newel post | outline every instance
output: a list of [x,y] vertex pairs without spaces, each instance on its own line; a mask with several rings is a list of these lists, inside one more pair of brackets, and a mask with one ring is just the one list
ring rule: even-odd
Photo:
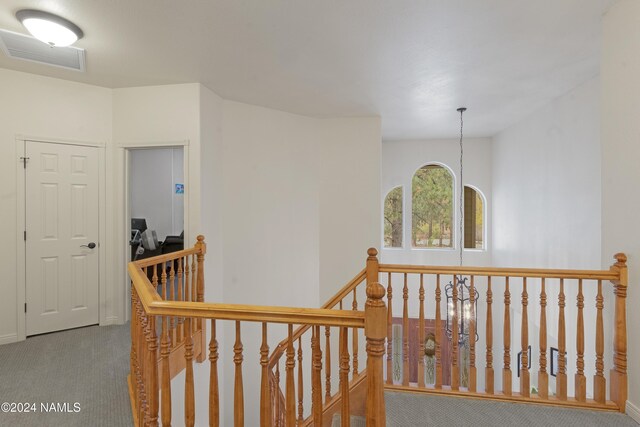
[[374,283],[378,283],[379,271],[379,262],[377,257],[378,251],[374,248],[369,248],[367,251],[368,257],[366,261],[366,285],[368,286]]
[[[367,386],[366,409],[366,426],[371,427],[386,427],[386,422],[383,373],[383,356],[385,352],[386,325],[387,311],[383,298],[385,294],[384,287],[379,283],[375,282],[367,285],[366,291],[367,299],[365,306],[365,328],[367,359]],[[369,249],[369,256],[375,258],[375,249]]]
[[615,310],[614,333],[614,358],[613,356],[614,367],[610,372],[610,397],[618,406],[620,412],[624,412],[627,398],[627,339],[626,316],[626,301],[628,281],[628,272],[626,263],[627,259],[626,255],[622,253],[618,253],[614,255],[616,262],[611,268],[612,271],[616,271],[619,276],[618,280],[612,281],[615,287]]
[[198,302],[204,302],[204,256],[206,253],[206,246],[203,235],[197,235],[197,242],[194,246],[198,249],[197,260],[198,264],[197,277],[197,284],[196,297]]
[[[198,235],[195,246],[198,250],[197,259],[196,293],[196,302],[204,302],[204,257],[206,253],[206,244],[204,241],[204,235]],[[198,338],[200,341],[200,351],[195,360],[200,363],[204,362],[206,359],[206,334],[206,322],[202,319],[198,318],[196,321],[196,328],[198,332]]]

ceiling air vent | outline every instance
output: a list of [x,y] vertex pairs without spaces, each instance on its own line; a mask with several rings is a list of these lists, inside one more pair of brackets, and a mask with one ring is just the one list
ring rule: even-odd
[[78,71],[85,72],[85,50],[73,47],[51,47],[44,43],[32,37],[4,30],[0,30],[0,47],[5,54],[9,57]]

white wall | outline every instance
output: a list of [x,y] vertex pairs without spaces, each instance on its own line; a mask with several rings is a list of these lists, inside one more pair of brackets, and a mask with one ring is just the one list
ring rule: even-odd
[[[417,140],[413,141],[385,141],[382,146],[381,196],[377,215],[382,218],[384,210],[384,199],[389,191],[395,187],[402,186],[404,190],[403,203],[403,248],[383,248],[381,252],[381,261],[387,263],[400,263],[434,265],[459,265],[458,235],[459,211],[459,165],[460,161],[459,140]],[[419,168],[430,163],[438,163],[448,166],[453,172],[455,190],[454,231],[455,249],[415,249],[411,247],[411,205],[412,177]],[[490,139],[464,138],[463,183],[478,189],[485,197],[486,216],[485,250],[465,250],[463,256],[464,265],[481,266],[491,264],[492,238],[491,233],[492,191],[492,148]],[[381,222],[376,247],[383,247],[383,231]]]
[[[316,124],[318,140],[317,145],[318,154],[313,160],[318,168],[319,190],[319,272],[320,276],[319,303],[323,304],[360,271],[364,267],[369,247],[378,247],[378,231],[381,226],[381,218],[378,212],[380,201],[379,189],[380,183],[381,148],[381,125],[380,118],[329,119],[320,120]],[[360,309],[365,301],[361,301]]]
[[[380,133],[378,119],[316,119],[224,100],[222,130],[223,139],[222,160],[223,191],[221,203],[223,215],[224,302],[232,303],[316,307],[354,276],[363,266],[367,247],[375,242],[379,221],[375,214],[379,201],[378,186]],[[243,324],[245,399],[245,408],[257,407],[259,372],[258,356],[259,338],[257,325]],[[271,348],[285,336],[284,329],[270,326],[269,333]],[[257,411],[247,411],[247,425],[257,425]],[[230,375],[226,383],[225,395],[232,396],[233,381]],[[226,327],[225,334],[231,346],[234,332],[231,324]],[[232,412],[228,410],[225,425],[232,424]],[[234,372],[228,359],[225,372]]]
[[145,218],[149,229],[156,230],[159,240],[163,240],[169,235],[178,235],[183,231],[184,194],[176,194],[175,184],[184,183],[183,176],[183,148],[173,148],[136,149],[130,150],[129,165],[129,195],[130,217],[135,218]]
[[[223,277],[224,267],[223,263],[222,210],[222,184],[223,180],[222,169],[222,116],[223,100],[216,94],[204,86],[200,86],[200,124],[201,146],[200,158],[201,166],[200,184],[201,192],[201,232],[206,237],[207,251],[205,258],[205,272],[206,278],[205,301],[223,301]],[[208,377],[208,367],[206,363],[198,366],[196,372],[196,395],[201,399],[196,402],[199,408],[205,407],[209,384]],[[224,393],[220,393],[220,419],[225,420],[226,406],[231,399],[226,399]],[[198,411],[197,425],[207,425],[207,411]],[[223,327],[219,327],[217,338],[220,348],[227,349],[227,345],[222,332]],[[227,377],[225,369],[218,369],[219,383],[224,384]],[[223,366],[230,354],[228,351],[220,354],[220,365]],[[211,327],[207,325],[208,340],[210,339]]]
[[595,78],[536,112],[521,122],[498,134],[493,140],[493,225],[493,264],[501,266],[596,268],[600,266],[600,206],[601,200],[599,79]]
[[636,329],[640,322],[640,311],[636,309],[640,303],[640,238],[636,226],[640,209],[640,192],[637,187],[640,182],[640,169],[637,164],[640,157],[640,58],[638,51],[640,44],[640,2],[633,0],[624,0],[614,5],[604,17],[603,31],[602,85],[602,265],[607,267],[612,261],[611,255],[617,252],[624,252],[628,255],[629,273],[629,287],[627,301],[629,395],[628,409],[640,423],[640,367],[637,362],[640,355],[640,337]]
[[120,282],[116,288],[115,303],[121,305],[123,317],[126,309],[127,293],[129,289],[128,280],[125,274],[125,262],[127,258],[128,242],[125,208],[125,150],[129,149],[153,146],[183,146],[187,167],[184,176],[185,191],[183,198],[189,215],[184,219],[185,237],[185,245],[188,246],[194,242],[200,228],[200,127],[199,84],[183,84],[179,85],[156,86],[118,89],[113,90],[113,134],[114,142],[112,182],[115,190],[113,195],[114,229],[114,236],[123,236],[113,260],[109,262],[119,274]]
[[[3,273],[3,279],[0,284],[0,344],[16,341],[18,316],[24,316],[24,312],[16,310],[17,304],[17,254],[16,247],[17,225],[17,199],[16,186],[17,168],[22,168],[16,148],[16,137],[20,135],[50,139],[82,141],[96,143],[110,144],[112,138],[111,105],[111,91],[107,89],[23,73],[0,69],[0,91],[2,98],[0,105],[0,174],[3,184],[0,190],[0,233],[5,239],[5,243],[0,250],[0,269]],[[113,318],[112,306],[101,306],[101,320]],[[101,250],[109,252],[112,248],[111,242],[108,238],[101,246]],[[111,290],[112,284],[111,277],[107,275],[107,283],[101,284]],[[107,237],[112,231],[107,227]]]
[[[600,79],[594,78],[544,107],[510,128],[496,135],[493,141],[493,176],[492,180],[493,200],[493,245],[492,262],[495,266],[552,268],[600,269],[601,244],[601,216],[600,111],[599,107]],[[567,322],[568,377],[572,378],[575,371],[575,347],[577,282],[569,281],[565,284],[567,301],[565,310]],[[532,372],[538,371],[539,299],[540,285],[538,281],[530,281],[528,285],[529,301],[529,343],[532,348]],[[521,347],[520,340],[521,311],[520,298],[522,287],[520,280],[513,280],[511,288],[512,302],[512,367],[516,362],[516,355]],[[549,347],[557,347],[557,281],[548,281],[547,286],[548,302],[547,317]],[[588,332],[594,328],[595,282],[585,282],[585,323]],[[502,324],[501,316],[496,319],[494,311],[494,354],[501,354],[502,342]],[[594,333],[585,333],[585,361],[595,360]],[[586,363],[585,370],[588,394],[592,392],[593,363]],[[609,287],[605,284],[605,319],[610,319],[609,309],[612,300]],[[610,363],[611,333],[605,340],[606,356],[605,363]],[[494,290],[494,295],[502,296],[505,287],[500,283]],[[498,296],[497,313],[502,314],[502,298]],[[501,369],[496,369],[496,384],[501,384]],[[531,385],[537,385],[537,376],[531,375]],[[568,381],[569,394],[573,393],[573,381]],[[550,377],[550,387],[555,389],[554,377]],[[519,386],[514,372],[514,391]],[[606,323],[604,331],[610,331],[610,324]],[[501,367],[500,357],[496,366]]]

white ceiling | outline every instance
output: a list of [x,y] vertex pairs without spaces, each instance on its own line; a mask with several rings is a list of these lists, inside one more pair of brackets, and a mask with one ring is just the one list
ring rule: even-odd
[[0,28],[26,33],[13,14],[20,8],[35,8],[58,14],[81,26],[86,36],[75,45],[87,50],[87,73],[78,73],[10,59],[0,53],[0,67],[57,77],[111,88],[193,82],[200,82],[225,98],[305,115],[323,117],[381,115],[384,139],[401,139],[455,137],[459,127],[456,107],[463,105],[469,108],[465,116],[465,133],[471,136],[490,136],[513,124],[547,102],[599,74],[600,17],[616,0],[187,0],[2,0],[0,7]]

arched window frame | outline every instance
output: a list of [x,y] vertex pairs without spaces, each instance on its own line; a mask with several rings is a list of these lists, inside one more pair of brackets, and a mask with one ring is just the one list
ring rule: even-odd
[[[458,194],[457,186],[458,178],[452,169],[447,165],[443,163],[435,161],[424,163],[414,170],[410,179],[410,193],[411,195],[409,204],[410,208],[410,217],[409,227],[404,229],[408,230],[409,242],[410,247],[412,250],[445,251],[451,251],[456,250],[457,246],[458,232],[459,232],[455,226],[458,220],[457,206],[456,201]],[[413,216],[414,216],[413,212],[414,208],[413,203],[413,179],[417,172],[427,166],[436,166],[441,167],[448,172],[452,179],[452,224],[451,237],[452,243],[450,247],[426,246],[414,246],[413,241],[413,229],[414,225]]]
[[[469,184],[464,184],[464,186],[474,190],[478,196],[482,199],[482,217],[483,225],[482,223],[483,239],[483,244],[482,248],[465,248],[463,242],[463,250],[471,252],[482,252],[487,250],[488,246],[488,226],[487,221],[488,213],[487,215],[488,210],[487,199],[483,192],[476,186]],[[458,210],[459,213],[459,207]]]
[[[403,185],[396,185],[389,189],[386,193],[383,200],[382,211],[382,238],[381,247],[386,250],[395,250],[402,249],[405,247],[406,215],[406,194],[405,189]],[[401,219],[401,246],[386,246],[385,241],[385,209],[387,198],[392,192],[398,189],[398,187],[401,191],[401,206],[402,210]]]

